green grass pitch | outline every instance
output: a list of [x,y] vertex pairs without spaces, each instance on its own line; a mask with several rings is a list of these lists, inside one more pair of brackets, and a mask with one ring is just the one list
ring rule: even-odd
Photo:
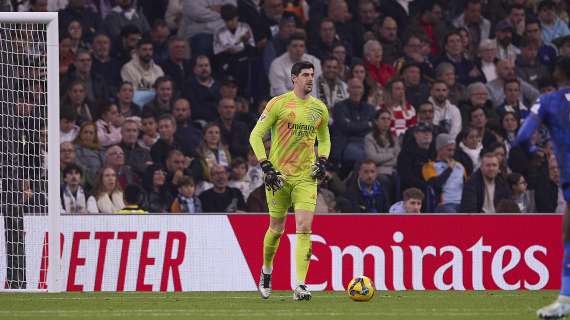
[[434,291],[414,292],[378,292],[370,302],[353,302],[342,292],[315,292],[311,301],[292,301],[291,292],[278,291],[273,293],[269,300],[262,300],[256,292],[225,292],[207,293],[203,292],[177,293],[67,293],[57,294],[35,293],[0,293],[0,319],[168,319],[267,319],[385,319],[485,319],[489,320],[506,319],[536,319],[535,313],[536,309],[553,301],[557,295],[558,291],[470,292],[438,292]]

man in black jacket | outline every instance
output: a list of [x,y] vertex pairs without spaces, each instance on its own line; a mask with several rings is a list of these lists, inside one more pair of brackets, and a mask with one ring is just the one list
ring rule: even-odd
[[339,208],[344,212],[371,213],[384,213],[388,211],[389,204],[386,197],[386,193],[383,187],[377,179],[378,175],[375,162],[371,160],[364,160],[361,164],[358,172],[353,179],[349,179],[349,183],[347,187],[346,198],[349,200],[342,203],[350,203],[349,208]]
[[508,183],[499,175],[499,161],[494,152],[483,150],[481,157],[481,164],[479,169],[475,171],[468,181],[464,185],[460,208],[460,212],[465,213],[496,213],[495,206],[503,199],[510,199],[511,195],[511,191]]
[[364,136],[370,132],[372,128],[372,121],[374,116],[375,110],[373,106],[361,100],[364,92],[364,86],[361,80],[353,78],[348,81],[348,88],[349,98],[339,102],[335,106],[333,110],[334,129],[333,140],[333,156],[344,162],[356,162],[364,160]]
[[420,122],[415,128],[414,133],[414,139],[413,143],[409,143],[403,147],[398,157],[397,166],[397,170],[400,176],[401,186],[401,190],[405,190],[414,187],[420,189],[425,193],[428,185],[422,178],[422,167],[429,161],[435,159],[435,147],[432,141],[433,139],[432,126],[424,122]]

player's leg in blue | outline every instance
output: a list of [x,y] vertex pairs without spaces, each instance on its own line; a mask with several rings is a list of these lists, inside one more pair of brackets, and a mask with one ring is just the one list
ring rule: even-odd
[[570,314],[570,184],[564,184],[564,196],[567,203],[564,217],[563,230],[564,252],[563,256],[562,277],[562,282],[560,294],[557,300],[553,303],[538,310],[537,313],[538,317],[542,319],[555,319],[562,318]]
[[312,254],[311,236],[312,224],[314,213],[310,210],[295,208],[296,232],[296,250],[295,254],[296,260],[296,283],[297,285],[294,291],[293,296],[294,300],[311,300],[311,294],[306,285],[305,281],[308,271],[309,264]]

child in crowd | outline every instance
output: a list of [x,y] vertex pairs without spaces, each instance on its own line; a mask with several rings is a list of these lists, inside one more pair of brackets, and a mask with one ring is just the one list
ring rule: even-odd
[[408,188],[403,193],[403,201],[400,201],[391,206],[388,212],[392,214],[420,213],[424,198],[424,193],[420,189],[416,188]]
[[75,138],[79,132],[79,126],[76,125],[76,120],[77,116],[73,109],[66,108],[62,108],[60,111],[60,143],[67,142],[72,142]]
[[143,148],[150,151],[152,146],[160,137],[158,131],[158,127],[157,120],[154,114],[150,112],[143,112],[142,116],[141,125],[141,129],[142,133],[141,137],[138,142],[138,145]]
[[173,202],[170,209],[171,213],[201,213],[202,209],[201,202],[195,194],[195,184],[193,178],[188,176],[183,176],[178,182],[178,194],[176,198]]
[[254,189],[252,186],[252,182],[248,174],[248,166],[243,158],[235,158],[231,163],[231,177],[228,186],[235,188],[240,190],[245,200],[247,200],[248,196]]

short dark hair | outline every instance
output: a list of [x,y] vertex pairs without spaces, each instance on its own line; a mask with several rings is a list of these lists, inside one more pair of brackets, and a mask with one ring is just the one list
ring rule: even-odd
[[194,179],[190,176],[182,176],[178,181],[177,186],[178,188],[186,186],[195,186],[195,184]]
[[479,157],[482,161],[483,158],[492,157],[496,157],[494,150],[494,149],[487,148],[483,148],[480,152]]
[[509,13],[513,11],[514,10],[523,10],[523,11],[525,10],[524,6],[516,4],[514,4],[509,6]]
[[400,75],[403,75],[406,70],[410,68],[417,68],[422,74],[422,70],[420,66],[420,65],[414,62],[407,62],[409,63],[404,63],[399,72]]
[[472,114],[476,111],[480,109],[485,113],[486,116],[486,114],[484,108],[481,106],[472,106],[469,110],[468,118],[470,123],[472,120]]
[[137,43],[136,47],[137,49],[143,46],[144,45],[150,44],[151,45],[154,47],[153,43],[151,39],[147,37],[143,37],[145,38],[140,39]]
[[197,65],[198,61],[198,60],[203,59],[208,59],[208,62],[211,63],[211,61],[208,55],[202,54],[200,54],[195,57],[192,58],[192,68],[193,68]]
[[423,201],[425,196],[424,195],[424,194],[420,189],[411,187],[405,190],[402,195],[403,196],[403,200],[406,201],[410,199],[417,199]]
[[141,203],[143,196],[142,190],[141,189],[138,185],[134,184],[128,184],[125,188],[124,192],[123,193],[123,197],[126,205],[138,205]]
[[70,163],[64,168],[63,173],[63,177],[64,177],[74,171],[78,172],[81,175],[83,175],[83,171],[81,167],[78,165],[74,163]]
[[428,100],[426,100],[422,102],[418,105],[418,108],[417,106],[418,112],[422,107],[423,106],[428,105],[432,107],[433,109],[434,107],[433,103]]
[[60,109],[60,114],[59,118],[60,120],[75,121],[77,120],[77,113],[75,109],[73,108],[68,107],[64,107]]
[[167,27],[168,29],[168,25],[167,22],[163,19],[158,19],[153,22],[152,27],[151,29],[154,30],[158,29],[160,27]]
[[241,165],[246,165],[247,167],[247,163],[244,158],[240,157],[235,157],[231,162],[231,168],[233,168],[237,167]]
[[315,69],[314,65],[310,62],[306,61],[301,61],[294,64],[291,69],[291,75],[298,76],[304,68],[305,69]]
[[158,122],[162,120],[167,120],[171,121],[171,122],[175,127],[176,125],[176,119],[173,115],[169,113],[164,113],[166,114],[162,114],[158,119]]
[[232,19],[236,17],[238,17],[238,9],[235,5],[231,4],[226,4],[221,7],[220,12],[221,18],[225,21],[231,20]]
[[447,44],[449,38],[454,35],[459,36],[461,39],[461,35],[457,29],[455,29],[446,33],[444,37],[443,43],[444,45]]
[[537,12],[539,12],[544,9],[554,9],[556,8],[556,4],[551,0],[544,0],[539,3],[537,8]]
[[431,87],[435,86],[437,84],[443,84],[447,87],[448,87],[447,83],[444,81],[439,79],[436,79],[431,83]]
[[156,122],[157,120],[155,113],[152,110],[148,109],[144,109],[141,115],[141,119],[153,118]]
[[545,76],[537,79],[537,87],[540,91],[541,90],[547,87],[557,87],[557,85],[554,80],[551,76]]
[[335,61],[339,63],[343,63],[341,62],[339,62],[334,56],[330,55],[329,56],[325,56],[321,61],[321,66],[325,66],[323,65],[328,61]]
[[499,201],[496,207],[496,213],[521,213],[520,207],[518,205],[513,199],[505,198]]
[[138,27],[132,24],[129,24],[121,28],[120,34],[121,38],[123,38],[127,37],[132,34],[142,34],[142,33]]
[[519,47],[522,48],[531,47],[535,47],[537,46],[535,42],[528,38],[529,37],[523,36],[519,44]]
[[495,141],[489,145],[487,149],[491,151],[491,152],[495,152],[496,149],[500,148],[504,150],[505,152],[507,151],[506,148],[505,144],[501,143],[502,142]]
[[535,16],[531,16],[525,19],[525,27],[532,24],[538,24],[540,29],[541,27],[540,19],[539,21]]
[[476,5],[481,4],[481,0],[467,0],[465,3],[464,9],[469,8],[467,7],[471,4],[475,4]]
[[334,27],[334,21],[330,18],[326,18],[328,17],[324,18],[319,22],[319,28],[321,27],[323,23],[332,23]]
[[560,84],[561,82],[565,82],[570,81],[570,58],[568,57],[559,57],[557,60],[555,65],[554,76],[556,83]]
[[295,41],[299,40],[305,42],[306,42],[306,38],[305,34],[300,32],[295,32],[297,33],[293,33],[288,39],[287,42],[287,46],[291,45],[292,42]]
[[372,165],[376,166],[376,164],[373,160],[369,159],[364,159],[364,160],[360,162],[359,169],[364,165],[368,165],[372,164]]
[[518,79],[514,78],[514,79],[505,80],[503,86],[503,90],[505,89],[508,84],[515,83],[519,86],[520,89],[521,85]]
[[511,172],[506,178],[507,181],[511,187],[514,185],[518,184],[519,181],[521,177],[524,177],[519,173],[515,172]]
[[166,82],[173,82],[173,80],[170,76],[166,75],[165,76],[161,76],[156,79],[153,87],[156,89],[163,83]]

